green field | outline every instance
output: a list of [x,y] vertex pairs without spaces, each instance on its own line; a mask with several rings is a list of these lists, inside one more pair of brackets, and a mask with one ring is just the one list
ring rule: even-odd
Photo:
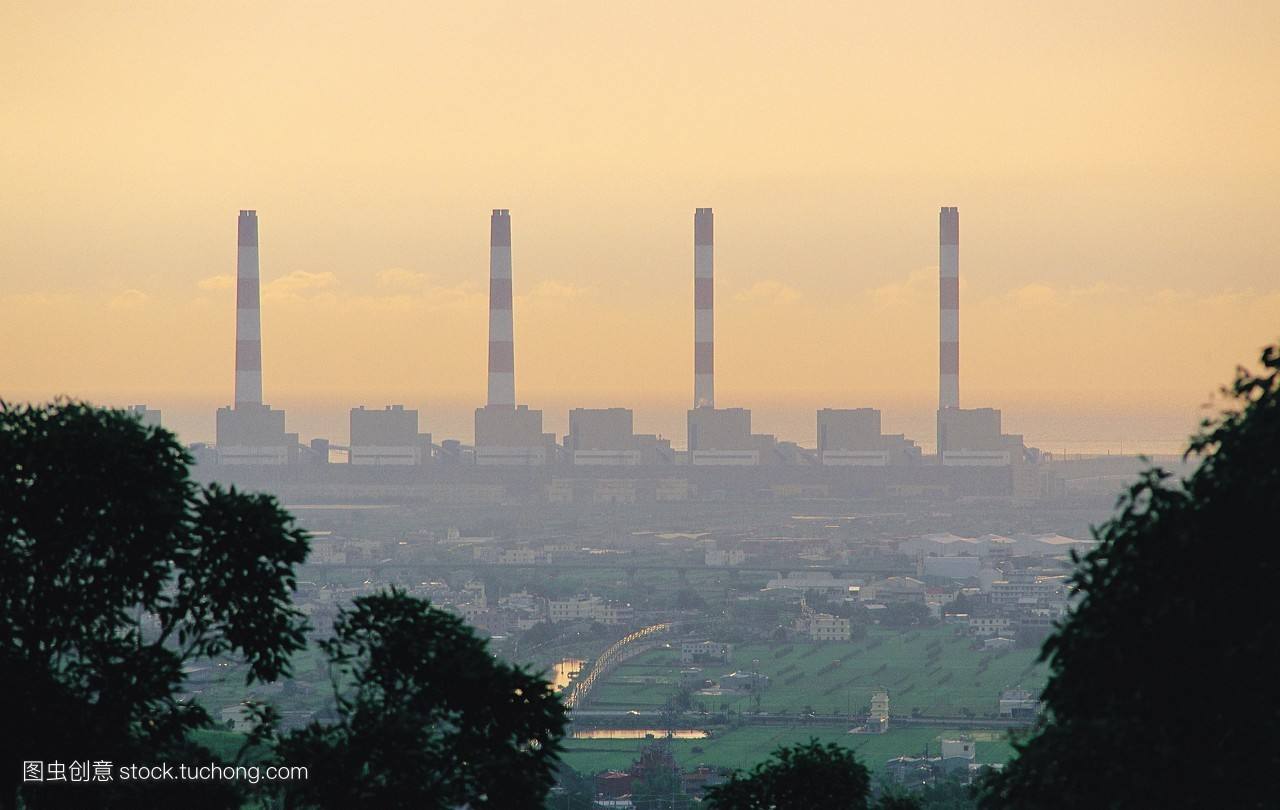
[[[794,725],[785,727],[765,726],[747,726],[731,729],[702,740],[675,740],[671,742],[677,762],[686,770],[701,764],[717,767],[746,768],[766,758],[779,745],[804,742],[815,736],[822,742],[834,742],[856,751],[861,761],[875,773],[882,771],[888,759],[901,755],[910,755],[928,751],[934,755],[938,754],[940,740],[964,734],[977,741],[977,761],[985,763],[1003,763],[1013,753],[1006,733],[999,731],[959,731],[938,727],[893,728],[884,734],[864,735],[849,735],[847,726]],[[609,769],[626,769],[637,757],[646,740],[569,740],[565,741],[564,762],[580,773],[592,773]]]
[[[892,714],[921,714],[934,717],[995,716],[999,691],[1019,686],[1036,691],[1044,687],[1045,668],[1035,663],[1036,650],[985,651],[972,649],[972,640],[945,626],[904,633],[872,628],[864,640],[839,643],[781,643],[736,645],[730,664],[703,664],[704,677],[713,680],[734,670],[755,670],[770,677],[770,685],[761,696],[759,710],[770,713],[797,713],[812,710],[820,714],[852,714],[867,710],[873,690],[887,689]],[[680,666],[678,649],[656,649],[621,664],[593,691],[590,706],[596,709],[650,709],[662,706],[677,690]],[[694,694],[694,706],[711,711],[754,711],[753,698],[738,694],[704,696]]]

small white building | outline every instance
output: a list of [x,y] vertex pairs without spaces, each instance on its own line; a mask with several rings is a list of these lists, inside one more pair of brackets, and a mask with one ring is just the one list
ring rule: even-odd
[[599,596],[588,595],[568,598],[567,600],[549,600],[548,605],[549,620],[553,623],[567,621],[593,621],[608,625],[616,625],[630,622],[634,617],[634,609],[628,604],[607,602]]
[[1002,616],[970,616],[968,622],[969,631],[971,635],[982,637],[997,636],[1010,633],[1014,623],[1012,619]]
[[682,642],[681,646],[680,659],[682,664],[707,661],[714,661],[724,663],[730,663],[732,652],[732,645],[708,640]]
[[877,690],[872,695],[868,717],[868,730],[877,733],[883,733],[888,730],[890,719],[890,702],[889,693],[884,690]]
[[729,567],[742,565],[745,560],[745,552],[741,549],[710,549],[705,552],[705,565],[709,567]]
[[1041,702],[1038,697],[1028,690],[1020,689],[1009,689],[1001,692],[998,703],[999,716],[1004,717],[1026,718],[1033,717],[1041,711]]
[[816,612],[806,604],[802,604],[801,613],[794,626],[794,631],[808,636],[810,640],[823,642],[848,641],[851,637],[851,622],[848,618],[836,616],[832,614]]

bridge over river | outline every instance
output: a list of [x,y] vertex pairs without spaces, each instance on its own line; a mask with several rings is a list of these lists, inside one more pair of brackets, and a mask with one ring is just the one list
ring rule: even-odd
[[603,677],[616,665],[657,645],[663,636],[675,628],[676,624],[671,621],[647,626],[632,632],[615,642],[591,663],[571,684],[564,697],[564,704],[571,710],[582,705],[598,681]]

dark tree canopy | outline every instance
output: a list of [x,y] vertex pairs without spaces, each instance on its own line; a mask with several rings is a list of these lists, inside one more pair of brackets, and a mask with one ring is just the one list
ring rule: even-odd
[[807,743],[776,748],[769,760],[757,764],[747,773],[735,772],[727,782],[707,789],[706,801],[711,810],[812,810],[816,808],[835,807],[853,810],[866,807],[870,786],[869,771],[857,759],[853,752],[834,743],[821,744],[814,738]]
[[[306,557],[307,539],[271,497],[196,486],[187,475],[191,460],[169,431],[142,426],[132,415],[73,402],[38,406],[0,405],[0,687],[0,715],[7,731],[0,735],[0,807],[14,806],[21,787],[20,761],[96,759],[132,764],[209,755],[187,744],[187,733],[210,722],[201,706],[179,701],[184,663],[203,657],[235,653],[249,663],[249,679],[269,681],[286,674],[289,654],[303,646],[304,620],[291,604],[295,566]],[[82,788],[58,785],[22,790],[28,806],[142,806],[183,790],[182,803],[193,806],[226,804],[228,797],[217,787],[147,786],[145,801],[117,783]]]
[[321,644],[331,663],[339,720],[331,725],[316,724],[278,740],[277,752],[283,763],[309,763],[310,780],[287,786],[287,806],[325,808],[377,807],[386,808],[540,808],[554,780],[566,713],[547,680],[494,659],[483,643],[455,615],[432,608],[428,602],[394,591],[358,598],[338,615],[333,638]]
[[1116,516],[1095,531],[1101,544],[1083,560],[1073,581],[1082,598],[1070,619],[1047,640],[1041,654],[1052,674],[1045,691],[1047,719],[1002,773],[988,782],[982,805],[989,808],[1253,808],[1276,805],[1271,777],[1280,771],[1280,667],[1275,653],[1280,630],[1273,598],[1280,571],[1280,354],[1274,346],[1264,351],[1260,373],[1239,372],[1227,392],[1234,406],[1201,429],[1189,448],[1200,464],[1180,486],[1161,470],[1150,470],[1120,500]]

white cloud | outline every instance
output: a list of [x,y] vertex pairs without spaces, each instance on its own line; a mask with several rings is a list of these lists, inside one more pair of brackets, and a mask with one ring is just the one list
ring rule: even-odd
[[1123,300],[1131,293],[1124,288],[1104,283],[1100,283],[1085,287],[1059,288],[1037,283],[1023,286],[1009,291],[1003,296],[1013,305],[1023,307],[1063,307],[1079,305],[1087,305],[1092,306],[1106,303],[1113,300]]
[[230,274],[221,274],[202,279],[197,283],[197,287],[202,290],[209,291],[216,291],[234,288],[234,277]]
[[376,275],[378,286],[399,289],[421,289],[427,285],[431,278],[430,274],[422,272],[416,272],[401,268],[390,268],[378,272]]
[[801,298],[801,292],[776,280],[764,280],[755,283],[747,289],[739,292],[734,297],[736,301],[748,303],[781,303],[797,301]]
[[149,296],[145,293],[139,290],[133,289],[128,289],[112,297],[109,302],[109,307],[113,309],[137,309],[143,307],[149,300]]
[[527,296],[531,298],[558,300],[569,300],[579,298],[588,293],[588,288],[554,280],[543,280]]
[[314,273],[298,270],[266,283],[263,288],[263,297],[278,298],[300,297],[304,295],[330,289],[338,285],[338,279],[335,273],[331,272]]
[[[901,304],[914,304],[926,300],[930,294],[937,296],[938,271],[937,267],[919,269],[911,272],[905,280],[884,285],[870,289],[868,294],[877,306],[891,306]],[[964,281],[962,277],[961,282],[963,287]]]

